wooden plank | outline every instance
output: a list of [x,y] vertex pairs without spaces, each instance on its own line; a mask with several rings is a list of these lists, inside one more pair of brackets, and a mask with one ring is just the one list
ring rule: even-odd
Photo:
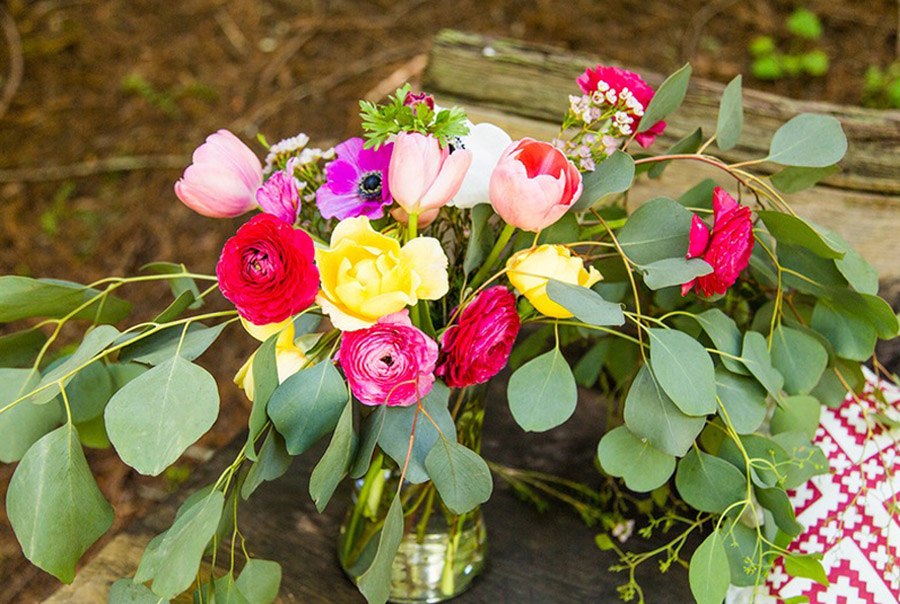
[[[498,483],[493,498],[483,507],[490,542],[488,571],[457,602],[464,604],[503,602],[539,603],[554,602],[617,602],[616,587],[626,581],[625,575],[608,572],[616,557],[595,547],[594,536],[598,529],[586,527],[570,509],[555,504],[552,510],[543,514],[516,498],[505,485]],[[321,446],[299,458],[283,479],[265,484],[241,507],[239,521],[252,555],[281,562],[284,573],[279,603],[341,604],[365,602],[354,587],[343,575],[336,560],[336,540],[348,497],[346,480],[323,515],[316,512],[308,494],[309,473],[323,450]],[[505,379],[493,383],[487,403],[484,451],[487,458],[513,466],[552,472],[598,485],[601,477],[592,469],[596,444],[605,426],[606,409],[596,393],[583,390],[575,416],[559,429],[543,434],[525,434],[514,424],[505,401]],[[151,536],[168,527],[181,500],[194,488],[210,483],[231,460],[245,439],[239,438],[197,471],[189,486],[165,502],[151,516],[128,527],[83,567],[74,583],[61,589],[48,602],[105,602],[109,587],[116,579],[134,574],[143,546]],[[649,595],[648,602],[690,602],[686,571],[678,566],[663,576],[650,563],[637,575]]]
[[[519,41],[498,39],[446,29],[435,38],[424,79],[425,88],[441,95],[512,114],[558,123],[566,109],[568,95],[578,91],[574,79],[590,65],[609,62],[595,56],[571,53]],[[886,111],[836,105],[822,102],[798,101],[744,88],[745,120],[741,145],[720,155],[729,162],[766,157],[771,134],[784,122],[798,113],[813,112],[833,115],[840,120],[848,137],[850,148],[839,172],[824,182],[843,189],[900,194],[900,173],[897,162],[900,155],[900,111]],[[714,132],[719,101],[724,85],[693,77],[684,105],[669,119],[663,146],[681,138],[700,125],[707,134]],[[639,68],[643,77],[654,87],[661,83],[665,76]]]

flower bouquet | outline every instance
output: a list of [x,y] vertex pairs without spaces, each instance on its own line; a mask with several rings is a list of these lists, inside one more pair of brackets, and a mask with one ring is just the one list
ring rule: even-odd
[[[81,556],[112,524],[112,510],[90,474],[81,446],[113,446],[123,462],[144,475],[159,475],[214,424],[219,405],[216,381],[195,362],[232,323],[260,343],[234,379],[252,401],[246,444],[218,479],[184,501],[171,527],[149,543],[134,576],[113,584],[109,601],[165,601],[193,587],[196,601],[272,602],[279,588],[280,566],[253,557],[238,527],[238,503],[330,434],[310,479],[309,494],[322,511],[344,477],[352,480],[352,496],[338,542],[339,562],[369,602],[434,602],[458,595],[483,568],[487,533],[479,507],[493,492],[492,470],[480,454],[486,383],[505,367],[515,346],[519,358],[506,390],[513,418],[526,431],[547,431],[570,419],[578,401],[577,382],[602,382],[623,395],[612,411],[620,424],[599,437],[598,459],[606,476],[671,508],[660,522],[689,528],[665,550],[668,567],[692,533],[706,532],[690,563],[690,584],[699,603],[722,601],[729,584],[757,584],[775,559],[785,557],[787,571],[818,577],[818,559],[789,553],[787,546],[800,529],[785,491],[828,469],[811,439],[821,409],[862,388],[860,362],[871,358],[876,340],[897,335],[898,319],[877,293],[877,274],[838,234],[794,215],[782,194],[811,186],[831,173],[847,148],[839,122],[827,116],[800,114],[775,132],[768,157],[729,165],[708,151],[737,145],[743,125],[740,78],[724,89],[716,132],[705,139],[699,129],[662,153],[646,153],[684,97],[691,68],[674,72],[655,93],[636,73],[601,65],[584,71],[554,141],[516,140],[492,124],[471,124],[461,108],[439,108],[431,97],[403,87],[383,104],[361,102],[362,133],[327,150],[313,149],[304,134],[270,145],[264,162],[227,130],[209,135],[174,188],[179,200],[206,217],[235,217],[260,209],[224,245],[215,276],[192,273],[178,263],[155,263],[138,276],[108,278],[88,285],[16,276],[0,276],[0,322],[23,322],[23,328],[0,338],[0,461],[19,462],[7,494],[7,513],[25,554],[36,565],[68,583]],[[671,161],[704,163],[719,170],[721,187],[708,179],[676,198],[656,198],[634,208],[629,193],[636,178],[658,178]],[[136,282],[168,282],[174,299],[153,321],[117,328],[131,310],[118,291]],[[597,544],[618,552],[631,577],[621,596],[642,596],[633,570],[645,557],[623,551],[604,532]],[[57,349],[62,328],[80,320],[89,326],[76,347]],[[202,312],[204,300],[218,290],[236,310]],[[585,351],[573,370],[562,350],[574,342]],[[783,168],[768,178],[751,171],[762,162]]]

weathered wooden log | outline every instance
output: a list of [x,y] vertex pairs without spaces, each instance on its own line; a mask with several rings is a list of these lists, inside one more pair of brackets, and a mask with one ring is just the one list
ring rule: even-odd
[[[841,165],[841,171],[813,188],[789,196],[789,202],[800,214],[839,232],[877,268],[885,282],[900,280],[900,265],[889,245],[900,228],[900,111],[879,111],[819,102],[795,101],[780,96],[744,89],[745,117],[741,144],[727,152],[713,151],[730,163],[765,157],[772,134],[780,125],[798,113],[812,112],[832,114],[841,121],[849,141],[849,150]],[[436,36],[423,79],[424,88],[436,94],[443,104],[458,103],[466,108],[474,122],[491,121],[507,129],[514,137],[528,135],[548,140],[558,133],[558,124],[567,107],[567,96],[575,91],[575,78],[588,66],[604,61],[600,58],[509,40],[502,40],[456,31],[445,31]],[[656,148],[663,149],[700,125],[708,133],[714,133],[722,85],[694,77],[682,107],[667,119],[668,127]],[[697,162],[672,162],[662,179],[650,181],[643,177],[634,188],[629,203],[638,203],[659,195],[678,195],[703,178],[712,177],[723,184],[729,184],[722,174],[699,167]],[[665,76],[640,69],[648,83],[658,86]],[[763,165],[757,167],[770,171],[776,167]]]

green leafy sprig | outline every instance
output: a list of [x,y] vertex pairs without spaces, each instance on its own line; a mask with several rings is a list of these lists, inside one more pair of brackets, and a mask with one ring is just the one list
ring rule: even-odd
[[386,104],[379,104],[369,101],[360,101],[360,113],[365,139],[365,148],[377,148],[386,142],[390,136],[403,132],[415,132],[434,135],[442,146],[447,146],[451,139],[466,135],[468,131],[465,111],[458,107],[436,111],[424,103],[419,103],[412,107],[405,104],[406,97],[412,88],[407,84],[388,97]]

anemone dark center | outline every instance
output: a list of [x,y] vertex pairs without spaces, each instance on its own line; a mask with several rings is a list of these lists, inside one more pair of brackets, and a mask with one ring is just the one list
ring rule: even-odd
[[372,171],[364,174],[359,182],[359,195],[368,200],[375,200],[381,198],[382,188],[382,174],[378,171]]
[[460,137],[453,137],[448,140],[448,146],[450,153],[452,153],[458,150],[465,149],[465,145]]

